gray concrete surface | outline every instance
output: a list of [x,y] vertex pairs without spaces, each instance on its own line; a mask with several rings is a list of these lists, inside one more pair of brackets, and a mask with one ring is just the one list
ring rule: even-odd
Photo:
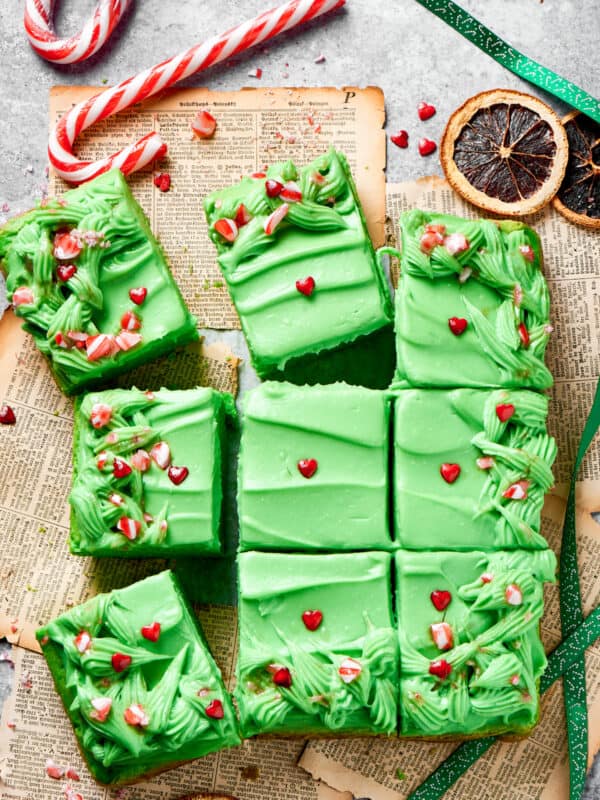
[[[537,94],[563,113],[565,107],[504,70],[412,0],[348,0],[346,9],[325,23],[314,23],[302,32],[289,34],[226,65],[218,66],[188,81],[187,85],[234,89],[258,83],[246,75],[255,66],[263,69],[261,85],[307,86],[357,84],[381,86],[385,92],[388,134],[405,127],[412,136],[409,150],[388,146],[388,180],[406,180],[441,171],[435,155],[423,160],[417,153],[416,143],[421,134],[437,140],[451,111],[473,93],[497,87],[510,87]],[[55,83],[90,84],[115,83],[263,10],[270,0],[237,0],[213,3],[187,0],[138,0],[116,31],[109,46],[83,65],[56,68],[41,60],[30,50],[22,30],[22,0],[2,0],[0,7],[0,209],[7,203],[9,215],[26,209],[45,187],[48,88]],[[462,5],[517,48],[575,82],[592,94],[598,91],[600,24],[599,0],[462,0]],[[63,35],[75,31],[94,5],[93,0],[64,0],[58,3],[57,28]],[[600,761],[596,761],[588,782],[585,800],[600,799]],[[437,105],[437,115],[424,124],[418,121],[415,108],[421,99]],[[11,679],[10,666],[0,661],[0,704]],[[207,333],[208,338],[227,338],[237,352],[244,353],[238,334]],[[251,368],[242,367],[242,390],[255,382]],[[321,52],[327,59],[322,64],[313,63]],[[8,215],[0,210],[0,223]]]

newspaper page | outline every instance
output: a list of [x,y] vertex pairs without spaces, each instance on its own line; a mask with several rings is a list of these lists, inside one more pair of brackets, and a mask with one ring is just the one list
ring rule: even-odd
[[[558,441],[558,456],[554,469],[557,485],[544,506],[543,530],[551,546],[558,554],[569,478],[583,425],[591,404],[600,368],[600,312],[598,306],[600,243],[597,234],[572,225],[548,207],[527,220],[541,235],[545,258],[544,270],[550,286],[554,332],[548,349],[548,364],[556,380],[550,396],[549,428]],[[496,744],[444,795],[450,800],[484,796],[500,800],[562,800],[568,796],[568,764],[561,683],[555,684],[543,697],[541,723],[527,739]],[[364,739],[310,741],[299,762],[304,768],[333,787],[376,800],[398,800],[409,795],[454,749],[455,744]],[[582,469],[577,494],[577,525],[582,591],[586,614],[600,603],[600,577],[597,567],[600,557],[600,525],[591,514],[600,511],[600,481],[591,478],[600,474],[600,448],[598,440],[593,444]],[[394,246],[398,241],[397,221],[401,211],[414,207],[473,217],[479,216],[478,211],[464,202],[440,178],[429,178],[413,183],[387,186],[387,241]],[[590,724],[589,761],[600,748],[600,642],[587,650],[586,663]],[[546,587],[546,612],[542,622],[542,635],[547,650],[553,649],[561,639],[557,586]]]
[[[289,159],[300,165],[309,162],[334,145],[348,156],[375,246],[383,244],[385,209],[385,146],[383,93],[377,87],[339,89],[333,88],[255,88],[229,92],[213,92],[206,89],[183,89],[163,94],[101,122],[79,136],[76,145],[78,156],[87,160],[106,156],[152,130],[158,132],[169,147],[167,157],[128,178],[133,192],[149,217],[153,231],[161,241],[181,291],[200,328],[232,329],[241,327],[216,261],[216,251],[208,236],[202,201],[212,191],[236,182],[243,176],[264,169],[271,164]],[[50,92],[50,120],[52,124],[74,104],[100,91],[98,87],[55,86]],[[190,124],[198,110],[206,108],[218,119],[214,138],[203,140],[193,135]],[[151,175],[167,171],[171,178],[171,189],[163,194],[153,184]],[[54,195],[69,187],[51,173],[48,191]]]

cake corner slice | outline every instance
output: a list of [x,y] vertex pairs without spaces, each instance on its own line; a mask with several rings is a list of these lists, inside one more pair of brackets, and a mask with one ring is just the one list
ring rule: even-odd
[[235,413],[232,399],[210,388],[163,390],[146,392],[135,389],[115,389],[83,395],[76,403],[73,455],[74,469],[71,495],[72,519],[70,535],[71,552],[81,555],[138,557],[213,554],[221,552],[221,509],[223,493],[223,454],[226,449],[226,419]]
[[391,545],[388,515],[388,449],[389,403],[384,392],[340,383],[324,386],[298,386],[288,383],[266,382],[245,395],[242,439],[240,445],[238,491],[240,546],[243,550],[268,550],[347,551],[365,549],[388,549]]
[[552,468],[557,445],[546,429],[548,397],[530,390],[457,388],[444,390],[407,388],[396,391],[394,403],[394,478],[395,537],[401,547],[411,549],[499,550],[509,548],[542,549],[548,546],[541,532],[541,513],[545,494],[554,484]]
[[[393,622],[390,583],[391,556],[383,552],[311,555],[247,552],[239,555],[239,649],[235,695],[243,735],[269,734],[284,735],[372,734],[391,735],[397,731],[397,646]],[[356,599],[358,592],[364,601],[358,609]]]
[[552,385],[552,377],[544,363],[546,345],[551,332],[548,288],[542,272],[542,253],[538,236],[530,227],[519,221],[469,220],[447,215],[413,210],[401,214],[400,223],[402,244],[401,273],[396,299],[396,333],[397,369],[395,380],[398,385],[431,386],[515,387],[545,389]]
[[168,570],[107,594],[101,594],[68,611],[38,630],[37,637],[91,773],[99,783],[114,785],[134,782],[179,764],[240,743],[235,713],[219,671],[204,640],[202,633],[174,575]]
[[284,379],[299,383],[330,383],[339,380],[382,388],[388,385],[393,372],[393,309],[386,279],[374,253],[356,189],[345,156],[332,149],[301,169],[290,161],[273,165],[264,173],[254,173],[233,186],[214,192],[204,202],[210,237],[217,247],[218,259],[246,337],[254,366],[262,379]]
[[46,356],[59,387],[68,395],[112,381],[117,375],[156,358],[198,338],[195,320],[188,312],[159,245],[142,210],[134,198],[122,173],[114,169],[58,198],[42,201],[38,207],[10,221],[0,232],[0,263],[7,275],[8,298],[41,352]]
[[539,680],[547,663],[539,632],[543,610],[543,582],[555,580],[556,559],[552,550],[476,552],[419,552],[399,551],[396,556],[398,632],[400,648],[400,697],[401,735],[415,738],[468,738],[507,733],[522,735],[528,733],[539,717]]

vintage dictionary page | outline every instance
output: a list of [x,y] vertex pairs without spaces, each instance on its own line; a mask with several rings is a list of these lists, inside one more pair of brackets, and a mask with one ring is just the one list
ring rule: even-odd
[[[549,208],[526,220],[541,234],[545,257],[545,272],[551,290],[553,331],[546,360],[556,380],[551,395],[549,426],[558,443],[558,456],[554,469],[557,487],[545,504],[543,518],[544,533],[554,550],[559,553],[568,482],[583,425],[591,404],[600,368],[600,310],[598,306],[600,246],[597,235],[570,224]],[[463,800],[485,796],[499,800],[564,800],[568,795],[568,770],[562,689],[559,683],[543,696],[541,723],[528,738],[516,742],[495,744],[445,795],[449,800]],[[332,787],[375,800],[399,800],[409,795],[456,746],[450,743],[393,742],[363,739],[310,741],[299,764]],[[592,446],[581,472],[577,498],[577,525],[582,591],[586,613],[600,603],[600,526],[591,515],[600,509],[600,480],[590,480],[600,474],[600,448],[598,440]],[[478,212],[459,198],[441,179],[432,178],[409,184],[387,185],[388,243],[395,245],[398,240],[397,220],[400,212],[414,207],[476,217]],[[586,653],[586,664],[590,725],[589,762],[600,748],[600,643],[596,643]],[[542,622],[542,637],[549,651],[561,640],[557,586],[549,586],[546,593],[546,612]]]
[[[383,243],[385,208],[385,148],[383,92],[376,87],[352,88],[260,88],[229,92],[212,92],[207,89],[183,89],[158,96],[99,123],[77,139],[77,154],[82,158],[97,158],[113,152],[150,131],[158,131],[169,148],[167,157],[128,178],[134,194],[146,212],[166,252],[175,277],[191,312],[197,317],[199,328],[238,329],[240,324],[216,262],[216,250],[208,236],[203,207],[203,197],[273,163],[290,159],[301,165],[313,160],[333,145],[342,150],[349,160],[369,225],[370,233],[376,247]],[[50,94],[50,124],[74,104],[98,92],[98,87],[62,87],[54,87]],[[189,124],[199,109],[206,108],[218,119],[215,137],[204,141],[193,135]],[[169,172],[172,188],[163,194],[152,184],[151,174]],[[51,173],[49,190],[52,195],[69,187]]]

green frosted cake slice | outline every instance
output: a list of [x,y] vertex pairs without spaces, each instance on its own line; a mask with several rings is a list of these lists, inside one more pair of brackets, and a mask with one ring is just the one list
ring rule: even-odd
[[544,354],[551,328],[549,321],[549,292],[541,270],[542,257],[539,239],[532,229],[517,221],[469,220],[414,210],[401,215],[401,275],[396,296],[396,316],[397,384],[402,385],[441,387],[467,386],[546,389],[552,385],[552,377],[544,363]]
[[480,552],[400,552],[396,554],[397,577],[397,606],[400,649],[400,694],[401,734],[410,737],[470,737],[504,733],[525,734],[536,724],[539,713],[538,681],[547,663],[539,633],[539,626],[543,611],[543,581],[554,581],[556,560],[551,550],[539,551],[503,551],[487,554]]
[[78,188],[66,192],[62,198],[42,202],[38,208],[9,222],[0,232],[0,265],[7,273],[8,297],[41,351],[47,358],[60,388],[68,394],[112,381],[115,376],[156,358],[198,338],[194,319],[187,310],[148,222],[119,170],[113,170]]
[[382,552],[318,555],[247,553],[239,555],[239,652],[235,695],[244,737],[259,734],[301,735],[324,734],[395,734],[397,727],[397,644],[393,624],[390,582],[391,556]]
[[204,640],[202,633],[174,575],[167,571],[111,593],[99,595],[65,613],[39,630],[37,635],[55,683],[74,728],[80,748],[95,779],[106,784],[128,783],[240,742],[235,714],[220,673]]
[[222,466],[226,423],[235,413],[233,399],[210,388],[198,388],[190,390],[162,390],[154,392],[120,389],[88,394],[77,402],[75,413],[74,472],[71,495],[72,519],[70,538],[71,553],[81,555],[146,557],[219,553],[221,549],[220,525],[222,496]]
[[402,389],[397,394],[394,407],[394,482],[395,538],[403,549],[468,549],[545,548],[547,544],[540,531],[544,495],[554,484],[551,468],[556,454],[556,443],[546,430],[548,402],[546,396],[527,390],[481,390],[462,388],[452,390]]
[[329,383],[338,380],[381,388],[388,386],[393,372],[393,311],[386,279],[376,259],[348,165],[342,154],[332,150],[299,170],[291,161],[272,165],[267,172],[244,177],[239,184],[210,194],[204,202],[210,236],[218,250],[218,263],[224,275],[247,340],[254,366],[261,377],[291,380],[296,383]]
[[351,550],[388,548],[391,543],[388,522],[388,449],[389,405],[383,392],[339,383],[327,386],[301,386],[274,382],[262,384],[245,395],[243,430],[239,462],[238,496],[241,548],[269,550]]

